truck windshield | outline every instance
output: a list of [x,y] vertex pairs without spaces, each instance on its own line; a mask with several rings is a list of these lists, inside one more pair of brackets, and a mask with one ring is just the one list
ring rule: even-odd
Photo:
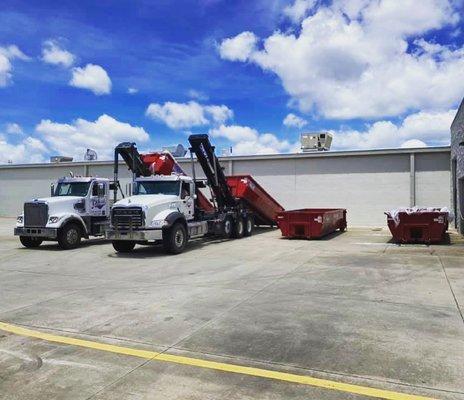
[[87,195],[91,182],[60,182],[57,186],[55,192],[55,196],[73,196],[84,197]]
[[175,195],[179,196],[180,186],[180,181],[148,181],[140,182],[140,181],[135,183],[134,192],[135,195],[156,194]]

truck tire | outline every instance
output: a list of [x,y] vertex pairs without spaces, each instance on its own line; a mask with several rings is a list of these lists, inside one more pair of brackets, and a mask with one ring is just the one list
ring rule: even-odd
[[25,236],[20,236],[19,238],[22,245],[27,248],[35,248],[40,246],[40,245],[43,241],[42,239],[33,237]]
[[245,218],[244,227],[244,236],[247,237],[251,236],[253,232],[255,226],[253,216],[249,215]]
[[234,233],[234,224],[233,220],[231,216],[227,216],[223,221],[222,234],[224,238],[232,238]]
[[81,228],[77,223],[70,222],[61,228],[58,233],[58,242],[59,246],[63,249],[72,249],[76,248],[80,245],[82,236]]
[[127,253],[131,252],[134,248],[136,243],[134,241],[116,240],[112,242],[113,247],[117,252],[122,253]]
[[170,228],[163,231],[163,246],[166,252],[173,254],[179,254],[183,252],[187,244],[188,238],[186,229],[184,224],[177,222]]
[[233,227],[233,237],[238,239],[243,237],[244,235],[245,226],[244,220],[243,218],[239,216],[236,220]]

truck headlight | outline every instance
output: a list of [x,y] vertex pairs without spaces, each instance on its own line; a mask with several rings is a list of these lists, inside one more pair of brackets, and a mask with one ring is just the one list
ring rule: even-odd
[[16,222],[20,224],[23,223],[23,217],[21,214],[20,216],[18,216],[16,221],[18,221]]
[[56,216],[53,216],[49,217],[49,223],[54,224],[58,222],[61,218],[61,217]]
[[151,223],[151,227],[160,228],[167,225],[169,223],[165,220],[153,220]]

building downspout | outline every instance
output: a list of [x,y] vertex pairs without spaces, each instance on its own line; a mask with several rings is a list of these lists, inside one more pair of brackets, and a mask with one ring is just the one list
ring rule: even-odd
[[414,207],[416,204],[416,176],[415,171],[415,154],[411,152],[410,157],[410,207]]

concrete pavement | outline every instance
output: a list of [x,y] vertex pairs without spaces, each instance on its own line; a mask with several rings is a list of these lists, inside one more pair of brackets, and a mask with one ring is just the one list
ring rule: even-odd
[[[139,247],[130,255],[116,255],[108,242],[93,240],[76,250],[62,251],[52,242],[35,249],[23,249],[12,233],[13,219],[0,219],[0,321],[40,331],[139,349],[149,350],[199,359],[279,371],[405,393],[445,399],[464,399],[464,323],[461,309],[464,305],[464,240],[451,233],[451,244],[438,246],[399,246],[391,244],[388,230],[354,229],[316,241],[283,240],[277,230],[260,230],[254,237],[230,241],[195,241],[182,256],[166,256],[160,247]],[[354,399],[367,397],[347,392],[154,360],[149,360],[35,339],[0,331],[0,399],[253,399]]]

